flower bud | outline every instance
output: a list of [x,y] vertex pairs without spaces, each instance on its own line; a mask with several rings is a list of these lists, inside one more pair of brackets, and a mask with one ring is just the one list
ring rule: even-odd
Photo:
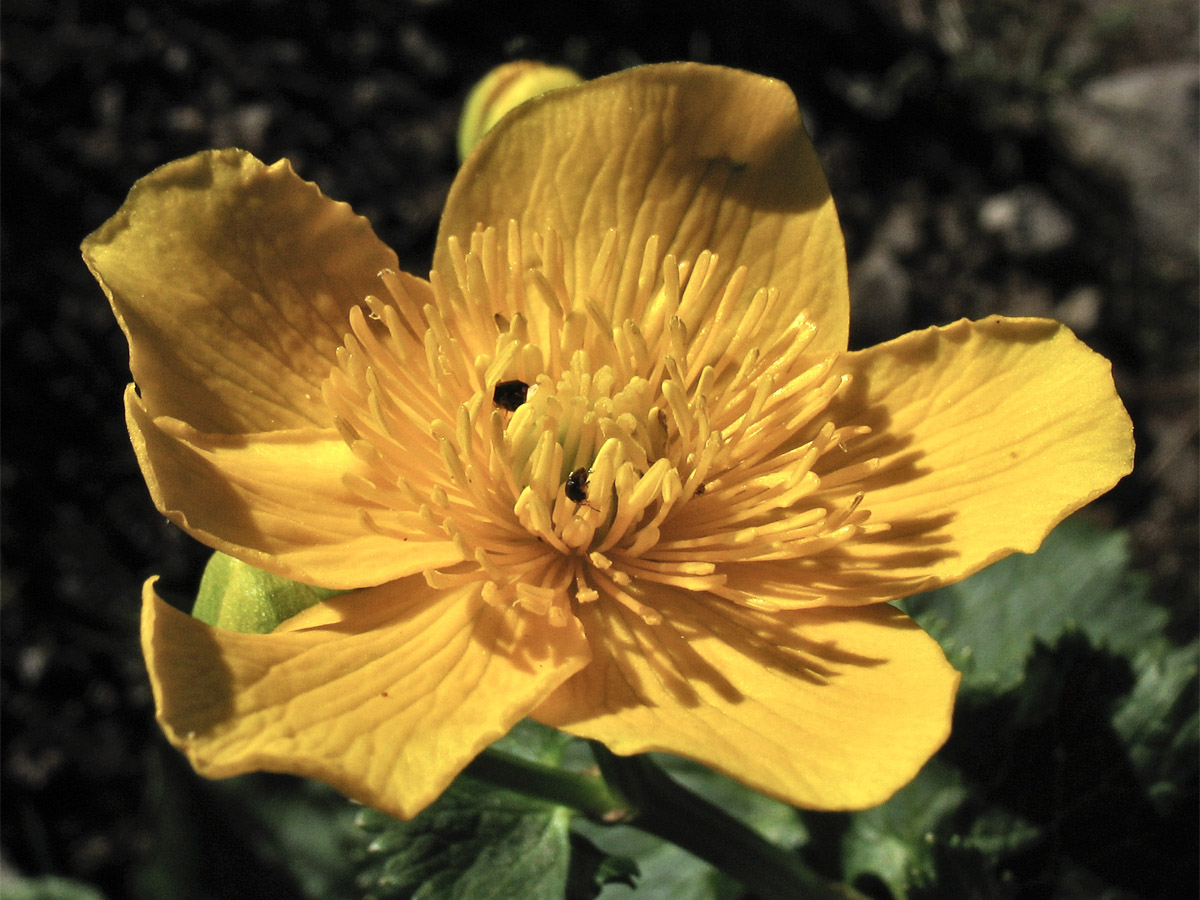
[[468,96],[460,122],[458,136],[458,149],[460,161],[464,159],[479,141],[506,113],[528,100],[550,91],[582,83],[583,79],[571,69],[532,61],[522,60],[504,64],[494,69],[475,85]]

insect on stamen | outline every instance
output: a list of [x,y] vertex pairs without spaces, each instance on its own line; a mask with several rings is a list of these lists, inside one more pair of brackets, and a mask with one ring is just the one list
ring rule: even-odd
[[567,498],[578,504],[584,503],[587,499],[587,490],[590,471],[587,467],[580,467],[571,472],[566,481],[564,487]]
[[493,401],[495,405],[511,412],[519,408],[526,400],[530,389],[530,385],[520,380],[508,380],[497,383],[493,392]]

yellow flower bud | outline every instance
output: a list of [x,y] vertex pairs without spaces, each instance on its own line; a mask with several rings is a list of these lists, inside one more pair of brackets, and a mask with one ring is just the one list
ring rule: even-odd
[[508,112],[526,101],[550,91],[583,83],[583,79],[571,69],[527,60],[522,60],[504,64],[494,69],[475,85],[468,96],[460,122],[458,137],[459,160],[464,160],[481,138]]

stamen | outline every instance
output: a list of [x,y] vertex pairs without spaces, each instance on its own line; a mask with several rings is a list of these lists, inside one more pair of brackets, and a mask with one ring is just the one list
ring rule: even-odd
[[615,600],[641,618],[647,624],[654,626],[662,623],[662,616],[639,601],[605,573],[595,572],[594,577],[600,589],[601,594]]
[[[866,494],[853,488],[880,468],[880,461],[845,452],[867,428],[829,420],[849,381],[832,358],[812,353],[815,325],[789,310],[771,285],[748,285],[744,266],[728,274],[717,255],[703,251],[693,260],[660,256],[657,236],[632,249],[615,229],[606,233],[593,260],[573,260],[571,273],[588,272],[585,284],[569,287],[565,248],[557,232],[523,234],[514,221],[501,232],[487,227],[446,245],[447,267],[425,281],[392,271],[380,275],[384,290],[350,313],[349,330],[323,391],[335,426],[358,462],[342,483],[361,502],[360,523],[371,532],[402,540],[452,542],[463,562],[424,575],[438,589],[476,585],[483,602],[512,615],[536,615],[561,628],[581,603],[615,603],[655,626],[663,621],[653,604],[656,589],[683,590],[764,613],[821,601],[838,571],[832,556],[850,539],[888,527],[869,520]],[[636,278],[622,263],[638,259]]]

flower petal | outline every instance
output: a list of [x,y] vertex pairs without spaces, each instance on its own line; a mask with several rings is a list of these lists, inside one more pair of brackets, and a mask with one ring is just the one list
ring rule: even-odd
[[395,255],[375,237],[368,222],[296,176],[287,160],[268,167],[242,150],[208,151],[164,166],[137,182],[119,212],[83,242],[83,256],[108,296],[130,344],[131,371],[152,416],[170,415],[204,431],[236,433],[331,424],[321,400],[320,385],[348,328],[348,309],[378,289],[377,272],[398,265]]
[[499,737],[566,678],[587,663],[587,645],[577,621],[555,629],[538,616],[510,617],[480,601],[477,591],[436,592],[418,577],[328,600],[288,622],[273,634],[249,635],[215,629],[168,606],[155,595],[152,579],[144,586],[142,640],[161,726],[202,775],[219,778],[256,770],[285,772],[324,780],[352,798],[406,819],[432,801],[476,754]]
[[446,248],[449,237],[466,243],[478,224],[501,227],[514,218],[530,234],[552,226],[564,240],[567,290],[575,297],[588,286],[589,274],[609,230],[616,229],[620,296],[635,292],[644,245],[653,234],[660,238],[660,252],[691,262],[705,249],[721,256],[715,275],[722,284],[738,266],[748,266],[747,296],[760,287],[778,287],[786,301],[787,319],[801,310],[821,327],[813,349],[827,351],[846,348],[848,296],[843,238],[825,179],[790,90],[781,82],[733,69],[683,63],[643,66],[545,95],[514,109],[479,143],[454,182],[441,223],[434,268],[452,283],[454,271]]
[[1056,523],[1109,489],[1133,467],[1132,424],[1115,391],[1109,362],[1083,345],[1065,326],[1049,320],[992,318],[909,334],[889,343],[844,356],[841,364],[854,377],[848,391],[829,411],[838,424],[871,426],[873,434],[852,443],[837,465],[849,466],[875,456],[882,462],[876,472],[840,487],[843,494],[863,493],[862,508],[870,511],[870,522],[888,524],[886,532],[846,543],[829,560],[849,573],[872,572],[882,578],[921,578],[910,592],[956,581],[1013,552],[1033,552]]
[[424,541],[416,531],[411,541],[371,531],[360,512],[372,506],[346,489],[341,477],[355,461],[336,429],[307,428],[250,435],[217,435],[201,433],[174,418],[150,416],[131,384],[126,393],[127,421],[135,450],[154,501],[165,515],[201,542],[255,566],[297,581],[329,588],[356,588],[369,586],[460,561],[461,554],[451,541]]
[[717,600],[667,589],[655,596],[655,608],[669,625],[650,626],[618,605],[595,602],[580,609],[593,649],[593,661],[532,713],[537,720],[577,735],[600,740],[620,755],[662,750],[695,759],[762,792],[798,806],[821,809],[857,809],[880,803],[913,777],[947,737],[958,679],[936,643],[903,614],[888,606],[819,609],[768,614],[737,608]]

